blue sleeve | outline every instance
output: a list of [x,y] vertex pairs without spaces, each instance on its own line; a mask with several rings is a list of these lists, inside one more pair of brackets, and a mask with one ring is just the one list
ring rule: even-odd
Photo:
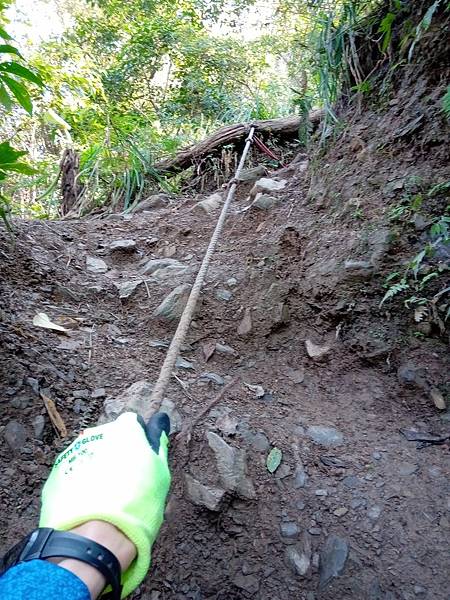
[[34,560],[11,567],[0,579],[0,600],[91,600],[88,588],[75,574],[55,564],[42,560]]

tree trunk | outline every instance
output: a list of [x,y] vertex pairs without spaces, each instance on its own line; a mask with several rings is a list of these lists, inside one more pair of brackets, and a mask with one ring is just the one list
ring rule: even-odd
[[[154,167],[159,171],[165,173],[175,173],[183,170],[189,167],[203,157],[215,151],[225,145],[239,141],[247,135],[251,126],[255,126],[256,130],[256,134],[272,134],[281,137],[292,137],[296,135],[304,117],[298,116],[290,116],[284,118],[255,121],[251,124],[247,123],[241,123],[224,126],[207,138],[177,153],[175,157],[165,159],[157,163]],[[315,110],[310,112],[309,119],[313,128],[318,126],[323,116],[323,110]]]
[[61,188],[62,200],[60,210],[62,216],[66,216],[76,204],[82,190],[81,186],[78,182],[79,168],[79,157],[73,149],[67,148],[64,152],[60,165],[61,179]]

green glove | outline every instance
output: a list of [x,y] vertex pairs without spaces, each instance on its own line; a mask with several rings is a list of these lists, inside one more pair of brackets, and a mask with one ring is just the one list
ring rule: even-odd
[[163,521],[165,502],[170,484],[170,475],[167,458],[170,423],[166,414],[160,412],[153,416],[145,431],[141,417],[129,412],[118,417],[114,422],[87,429],[57,458],[49,477],[43,489],[40,527],[48,527],[60,530],[69,530],[90,520],[103,520],[114,525],[133,542],[137,550],[137,558],[122,576],[123,598],[136,588],[144,578],[150,566],[151,549]]

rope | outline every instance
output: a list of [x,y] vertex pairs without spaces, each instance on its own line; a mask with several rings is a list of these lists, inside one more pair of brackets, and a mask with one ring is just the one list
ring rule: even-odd
[[[251,126],[241,158],[234,177],[228,191],[227,197],[218,220],[191,291],[186,305],[181,317],[175,333],[168,350],[157,381],[153,389],[150,401],[150,407],[160,406],[171,377],[181,347],[184,341],[194,314],[195,310],[213,254],[224,225],[229,207],[234,197],[240,175],[244,165],[248,152],[253,140],[255,128]],[[145,418],[151,416],[146,414]]]

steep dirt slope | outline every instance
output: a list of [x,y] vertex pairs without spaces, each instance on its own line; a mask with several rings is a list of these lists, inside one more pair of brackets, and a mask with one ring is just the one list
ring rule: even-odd
[[[310,181],[302,166],[290,177],[286,188],[278,193],[279,205],[269,210],[238,211],[246,205],[244,190],[236,203],[214,263],[182,358],[189,362],[176,370],[185,389],[174,379],[168,393],[183,423],[188,423],[220,391],[222,382],[239,375],[240,381],[195,428],[189,451],[174,438],[171,451],[173,486],[165,524],[155,549],[152,572],[134,597],[152,599],[269,598],[372,599],[447,598],[449,520],[448,491],[448,445],[431,445],[422,449],[399,433],[404,429],[441,434],[449,431],[449,414],[440,415],[428,395],[429,385],[444,387],[446,348],[437,336],[418,341],[400,323],[377,309],[383,291],[375,273],[351,274],[344,264],[363,243],[377,270],[388,259],[392,247],[385,226],[373,226],[368,235],[357,219],[338,223],[334,213],[317,206],[305,195]],[[175,286],[192,280],[217,215],[204,215],[187,202],[127,218],[117,216],[101,221],[20,224],[14,248],[4,234],[2,241],[3,282],[1,331],[3,348],[1,514],[2,550],[36,524],[40,489],[58,449],[64,446],[52,429],[38,392],[53,398],[71,434],[96,421],[104,402],[141,380],[155,381],[164,354],[156,340],[169,340],[175,327],[162,318],[154,318],[153,311]],[[205,486],[224,489],[211,445],[219,443],[213,432],[231,446],[246,451],[248,479],[235,492],[229,490],[215,512],[193,503],[195,492],[186,488],[185,473]],[[148,259],[170,256],[189,268],[156,272],[127,299],[120,300],[117,284],[138,279]],[[70,337],[32,327],[33,315],[42,311],[71,328]],[[283,459],[275,474],[269,474],[264,462],[272,445],[282,449]],[[104,259],[108,270],[100,275],[86,270],[86,256]],[[111,250],[110,242],[131,238],[137,245],[127,250]],[[304,344],[308,340],[321,348],[323,356],[311,359]],[[243,382],[263,389],[249,389]]]
[[[246,209],[249,184],[242,186],[230,216],[165,403],[175,429],[195,423],[190,445],[172,435],[171,454],[173,484],[165,523],[154,551],[151,573],[133,597],[149,600],[275,599],[316,600],[448,600],[450,563],[449,444],[450,434],[447,296],[448,244],[433,228],[447,212],[449,171],[449,128],[440,108],[448,77],[448,50],[444,19],[436,19],[422,42],[429,48],[416,63],[389,72],[386,60],[380,61],[378,83],[381,95],[341,109],[343,128],[319,151],[274,176],[287,184],[261,207]],[[116,398],[146,403],[176,324],[167,318],[177,306],[166,298],[176,289],[182,295],[195,276],[217,217],[193,206],[197,199],[176,199],[168,206],[133,215],[50,223],[18,223],[14,243],[4,230],[0,234],[1,280],[0,335],[2,359],[0,430],[1,551],[37,524],[40,491],[56,455],[69,441],[59,439],[43,406],[42,395],[53,399],[71,437],[106,413],[112,414]],[[433,251],[423,256],[414,279],[408,270],[408,288],[380,306],[387,276],[398,282],[415,256],[431,245]],[[33,317],[41,311],[70,330],[66,335],[33,327]],[[198,423],[195,418],[233,377],[239,380]],[[272,475],[265,464],[273,446],[283,451],[281,463]],[[419,316],[412,295],[427,299]]]

